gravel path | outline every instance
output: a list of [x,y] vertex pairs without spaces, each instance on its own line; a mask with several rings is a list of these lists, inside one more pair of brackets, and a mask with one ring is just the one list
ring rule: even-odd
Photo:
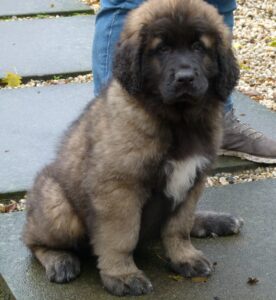
[[238,0],[238,8],[235,13],[234,39],[233,43],[241,68],[241,78],[238,87],[239,90],[270,109],[276,111],[276,24],[276,2],[273,0]]
[[276,167],[258,167],[258,168],[250,170],[240,171],[229,173],[218,173],[213,176],[210,176],[207,178],[206,187],[221,186],[240,183],[249,182],[267,179],[270,178],[275,178],[276,180]]

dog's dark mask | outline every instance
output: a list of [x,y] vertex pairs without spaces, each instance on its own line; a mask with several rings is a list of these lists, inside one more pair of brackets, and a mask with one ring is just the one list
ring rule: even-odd
[[204,24],[177,24],[172,20],[168,18],[160,18],[152,24],[143,27],[137,36],[131,36],[128,40],[120,41],[116,54],[114,64],[114,75],[131,95],[148,95],[161,100],[164,104],[171,105],[176,103],[199,104],[210,95],[215,96],[222,101],[225,101],[236,84],[238,77],[238,69],[237,64],[231,49],[227,49],[221,44],[220,35],[216,32],[210,32],[206,31]]

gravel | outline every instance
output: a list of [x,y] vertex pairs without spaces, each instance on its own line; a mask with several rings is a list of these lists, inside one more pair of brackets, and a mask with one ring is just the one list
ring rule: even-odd
[[276,111],[276,24],[276,2],[273,0],[238,0],[238,8],[235,13],[235,21],[233,45],[235,49],[240,64],[241,72],[241,77],[237,89],[272,110]]
[[225,185],[256,181],[271,178],[275,178],[276,180],[276,167],[258,167],[258,168],[250,170],[246,170],[241,172],[224,173],[218,173],[213,176],[208,176],[207,179],[206,183],[206,187],[221,186],[225,186]]

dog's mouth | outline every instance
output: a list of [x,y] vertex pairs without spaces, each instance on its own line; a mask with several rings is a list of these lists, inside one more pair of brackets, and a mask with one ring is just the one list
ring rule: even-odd
[[178,103],[184,103],[188,105],[198,105],[201,103],[204,96],[204,94],[200,95],[192,92],[181,90],[183,91],[178,91],[169,95],[163,95],[163,103],[167,105],[172,105]]
[[204,81],[204,84],[200,84],[195,87],[196,86],[180,86],[170,85],[168,84],[164,90],[164,85],[160,90],[160,92],[162,96],[163,103],[168,105],[172,105],[176,103],[185,103],[188,105],[200,105],[208,89],[208,82],[207,85]]

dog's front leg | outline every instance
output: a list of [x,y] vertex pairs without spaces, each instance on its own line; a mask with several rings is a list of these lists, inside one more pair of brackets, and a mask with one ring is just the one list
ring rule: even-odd
[[179,206],[175,209],[165,226],[162,233],[162,237],[165,248],[166,254],[170,261],[171,268],[176,272],[186,277],[207,276],[211,273],[211,266],[209,262],[200,251],[194,248],[190,239],[190,233],[193,226],[196,206],[198,200],[204,187],[204,180],[196,183],[193,188],[189,191],[187,196]]
[[103,283],[106,289],[113,294],[120,296],[127,295],[139,295],[148,293],[152,291],[152,287],[151,283],[143,273],[142,271],[138,269],[134,262],[132,254],[137,244],[139,236],[141,213],[143,202],[138,195],[140,191],[132,186],[122,185],[122,188],[118,183],[118,187],[108,187],[106,184],[104,194],[98,195],[94,202],[95,218],[93,226],[93,236],[92,241],[95,254],[98,256],[98,267],[100,270],[100,275]]

